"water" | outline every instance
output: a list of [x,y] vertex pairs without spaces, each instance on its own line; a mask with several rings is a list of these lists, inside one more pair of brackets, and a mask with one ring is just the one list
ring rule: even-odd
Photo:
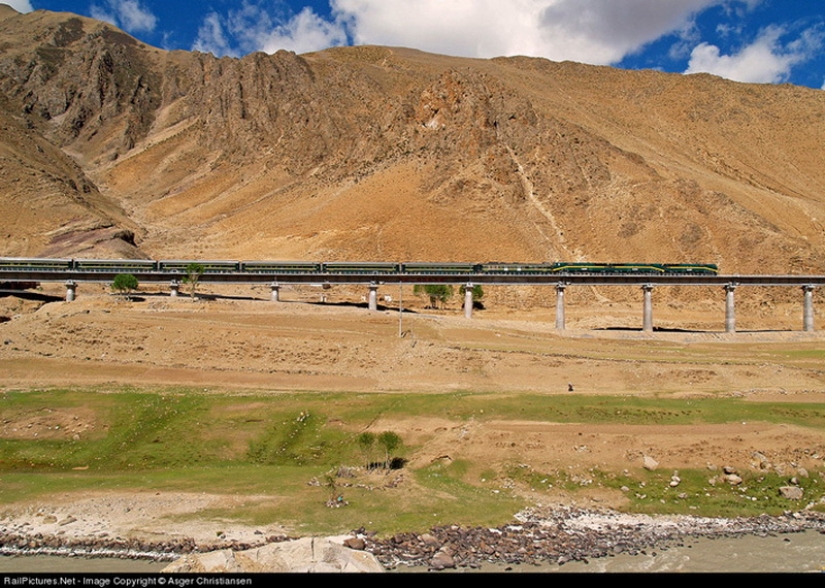
[[[665,572],[670,573],[778,573],[825,572],[825,535],[814,531],[806,531],[769,537],[746,536],[735,538],[726,537],[717,539],[699,538],[686,541],[684,547],[674,547],[667,550],[649,550],[646,555],[622,555],[591,560],[587,563],[574,562],[563,565],[522,566],[484,565],[480,572],[583,573],[607,572],[620,573]],[[157,573],[169,563],[107,558],[70,558],[54,556],[0,556],[0,573]],[[401,568],[397,571],[423,571],[427,568],[420,567],[409,570]]]
[[93,573],[127,573],[148,574],[160,572],[170,562],[160,562],[111,558],[66,557],[39,555],[35,556],[0,556],[0,574],[7,573],[68,573],[72,574]]
[[587,572],[618,572],[622,573],[639,572],[698,573],[780,573],[823,572],[825,568],[825,535],[812,531],[769,537],[746,536],[737,538],[720,538],[716,539],[698,538],[685,543],[684,547],[672,548],[665,551],[656,550],[654,555],[650,549],[647,555],[622,555],[591,560],[587,565],[578,561],[556,568],[566,573]]

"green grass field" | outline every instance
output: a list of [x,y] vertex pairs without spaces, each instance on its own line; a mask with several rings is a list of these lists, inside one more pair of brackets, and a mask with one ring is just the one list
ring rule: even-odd
[[[632,511],[650,513],[684,513],[711,516],[742,516],[780,513],[798,506],[779,496],[777,488],[788,481],[775,474],[745,473],[742,486],[710,485],[708,471],[679,471],[683,482],[675,489],[668,487],[669,472],[592,470],[587,480],[516,464],[498,470],[460,460],[401,470],[409,482],[402,491],[383,488],[380,483],[389,475],[380,468],[366,473],[362,466],[384,460],[377,445],[367,455],[357,436],[379,417],[384,422],[411,417],[432,417],[455,420],[525,420],[561,423],[607,423],[627,425],[690,425],[748,421],[791,424],[820,430],[825,424],[825,405],[748,402],[736,398],[676,399],[471,393],[419,394],[301,393],[244,394],[186,389],[123,389],[60,389],[0,392],[0,412],[4,423],[28,422],[57,411],[84,413],[93,425],[77,437],[56,433],[35,438],[12,434],[0,439],[0,502],[7,504],[53,493],[133,489],[273,496],[271,503],[250,501],[229,511],[199,514],[257,524],[276,521],[303,533],[334,533],[363,527],[383,533],[426,529],[437,524],[494,525],[506,523],[527,502],[520,494],[499,483],[505,478],[535,493],[560,489],[573,494],[597,486],[625,493]],[[330,509],[323,503],[338,491],[350,502],[348,508]],[[401,445],[391,457],[408,458],[416,454],[416,446]],[[813,471],[809,482],[821,496],[822,471]],[[333,476],[343,465],[356,472],[354,479]]]

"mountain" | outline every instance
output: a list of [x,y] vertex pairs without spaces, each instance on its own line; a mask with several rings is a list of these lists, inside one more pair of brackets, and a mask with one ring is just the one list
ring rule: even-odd
[[74,15],[37,11],[23,15],[0,5],[0,255],[26,255],[242,259],[528,261],[717,262],[725,273],[825,273],[825,92],[795,86],[741,84],[706,75],[686,76],[649,71],[630,71],[521,57],[486,60],[445,57],[407,49],[369,46],[336,48],[306,55],[257,53],[238,59],[149,47],[107,24]]

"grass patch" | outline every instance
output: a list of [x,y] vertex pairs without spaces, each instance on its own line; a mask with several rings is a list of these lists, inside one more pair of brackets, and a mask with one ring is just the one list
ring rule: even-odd
[[343,460],[350,457],[352,448],[350,443],[351,435],[325,427],[327,419],[322,415],[302,411],[296,415],[277,415],[273,423],[266,428],[261,435],[250,443],[248,457],[253,463],[279,465],[321,465]]
[[670,486],[672,473],[643,471],[634,476],[619,476],[605,480],[611,487],[623,489],[630,502],[629,510],[643,513],[695,514],[718,517],[757,516],[762,514],[779,515],[786,511],[798,510],[806,505],[812,496],[820,496],[823,490],[821,481],[816,477],[801,479],[800,485],[807,497],[800,501],[783,498],[779,491],[780,487],[788,485],[788,478],[773,473],[739,472],[742,482],[735,485],[728,483],[720,471],[696,470],[685,470],[677,472],[681,482],[675,487]]
[[[677,514],[725,518],[757,516],[764,514],[777,515],[805,507],[810,501],[822,495],[825,489],[819,475],[800,480],[799,485],[805,495],[801,501],[784,498],[779,489],[788,485],[788,479],[775,473],[738,472],[742,482],[735,485],[728,483],[721,471],[699,470],[691,469],[678,471],[679,484],[672,487],[674,472],[640,470],[618,473],[595,469],[582,473],[573,473],[565,471],[541,472],[523,464],[509,466],[506,471],[508,477],[526,485],[536,492],[553,492],[557,490],[575,493],[585,488],[614,490],[622,493],[628,501],[623,511],[647,514]],[[825,505],[820,504],[815,510],[825,511]]]
[[477,484],[469,474],[473,465],[460,459],[450,463],[437,462],[415,471],[415,481],[426,491],[422,494],[427,498],[416,505],[417,518],[423,521],[430,521],[431,525],[454,524],[469,526],[494,526],[510,519],[514,513],[524,506],[524,501],[510,491],[502,489],[493,484]]
[[564,471],[558,471],[547,473],[534,470],[526,464],[511,464],[505,470],[507,477],[522,484],[526,485],[534,491],[547,491],[559,489],[569,492],[575,492],[585,487],[592,486],[595,481],[597,485],[601,485],[606,475],[597,469],[586,473],[575,473]]

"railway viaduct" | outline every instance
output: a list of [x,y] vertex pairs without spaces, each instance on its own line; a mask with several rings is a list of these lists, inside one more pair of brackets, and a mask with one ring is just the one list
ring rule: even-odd
[[[300,273],[267,273],[245,272],[205,273],[199,278],[199,283],[270,285],[273,301],[280,301],[280,287],[288,285],[362,285],[369,289],[368,306],[371,311],[377,310],[377,292],[380,286],[447,284],[465,286],[464,314],[467,319],[472,317],[472,286],[477,285],[537,285],[554,287],[556,294],[556,329],[565,329],[565,289],[577,286],[637,286],[643,290],[643,331],[653,331],[653,316],[652,293],[655,288],[671,286],[713,286],[724,288],[726,299],[725,331],[731,333],[736,331],[735,290],[741,286],[796,287],[802,289],[803,319],[803,331],[814,331],[814,314],[813,293],[816,288],[825,286],[825,275],[722,275],[658,274],[557,273],[537,275],[514,272],[503,274],[457,273],[424,274],[399,272],[391,273],[363,272],[333,273],[314,272]],[[79,283],[111,283],[116,275],[123,271],[33,270],[0,269],[0,282],[63,282],[66,287],[66,301],[74,301]],[[141,283],[169,283],[172,296],[177,296],[185,274],[173,271],[154,271],[136,273]]]

